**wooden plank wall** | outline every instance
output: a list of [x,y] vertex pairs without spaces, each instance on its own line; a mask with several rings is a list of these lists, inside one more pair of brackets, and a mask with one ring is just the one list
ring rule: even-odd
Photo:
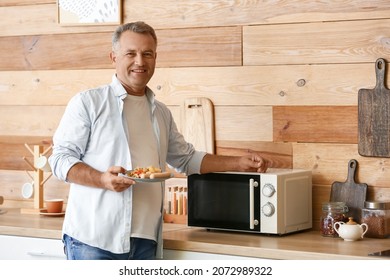
[[[318,229],[322,202],[329,200],[331,182],[346,180],[348,162],[352,157],[359,161],[357,181],[368,183],[368,199],[390,200],[390,161],[386,158],[369,158],[359,156],[357,150],[357,93],[360,88],[373,88],[375,84],[375,60],[381,57],[390,60],[390,2],[385,0],[363,0],[317,1],[301,0],[283,1],[143,0],[123,0],[123,22],[143,20],[156,28],[159,40],[157,70],[150,84],[159,99],[170,107],[179,125],[179,107],[185,98],[199,96],[209,97],[215,105],[216,149],[217,154],[242,154],[249,148],[260,152],[271,161],[273,167],[307,168],[313,171],[313,194],[314,226]],[[11,206],[30,205],[31,201],[21,199],[20,186],[29,179],[25,171],[28,167],[20,157],[29,155],[23,143],[48,145],[69,99],[79,91],[109,82],[114,72],[108,58],[111,34],[116,26],[62,26],[57,23],[56,1],[3,0],[0,4],[0,137],[0,195],[5,196],[5,204]],[[67,196],[67,185],[51,177],[47,184],[46,196]]]

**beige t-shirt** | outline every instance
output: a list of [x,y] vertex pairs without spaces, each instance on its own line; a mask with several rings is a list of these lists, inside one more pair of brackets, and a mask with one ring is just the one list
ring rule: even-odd
[[[152,126],[150,106],[146,96],[136,96],[128,95],[124,100],[124,114],[127,121],[129,133],[129,143],[133,167],[145,167],[152,166],[159,167],[158,143]],[[131,236],[155,240],[156,242],[158,227],[161,219],[162,199],[162,190],[161,183],[150,183],[138,182],[133,187],[132,218]]]

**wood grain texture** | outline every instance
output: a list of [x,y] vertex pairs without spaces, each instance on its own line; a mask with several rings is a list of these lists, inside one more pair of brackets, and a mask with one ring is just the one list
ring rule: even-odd
[[253,106],[249,107],[243,106],[237,106],[233,107],[225,106],[215,106],[216,134],[215,138],[218,140],[243,141],[272,141],[272,107],[266,106]]
[[34,136],[52,136],[54,133],[59,123],[65,109],[65,106],[55,106],[51,107],[47,106],[0,106],[0,127],[1,135],[10,135],[21,136],[25,135]]
[[[306,67],[292,67],[290,72],[283,71],[283,67],[276,66],[268,67],[239,67],[234,69],[234,76],[229,68],[162,68],[157,70],[149,85],[155,92],[159,100],[169,105],[179,105],[185,98],[198,96],[210,98],[217,105],[233,105],[237,104],[246,105],[310,105],[317,104],[330,105],[357,105],[357,92],[360,87],[366,87],[375,83],[375,75],[368,75],[370,68],[372,73],[372,64],[354,65],[334,66],[330,65]],[[0,71],[0,105],[66,105],[70,98],[78,92],[104,84],[109,83],[114,72],[113,70],[58,70],[54,71]],[[296,86],[301,77],[306,83],[303,87]],[[278,94],[284,89],[285,96]],[[269,80],[273,80],[276,84],[269,84]],[[342,76],[342,72],[349,73]],[[280,80],[280,76],[286,77]]]
[[21,136],[8,136],[0,135],[0,170],[26,170],[33,171],[22,158],[25,157],[31,162],[35,161],[34,160],[32,155],[25,146],[26,143],[31,147],[34,145],[42,145],[45,151],[52,143],[51,137]]
[[[374,62],[365,64],[315,65],[294,65],[287,67],[281,65],[269,66],[214,67],[157,68],[149,84],[159,100],[168,105],[180,106],[185,98],[198,97],[205,97],[211,99],[216,106],[223,105],[229,106],[240,105],[250,106],[255,105],[349,105],[357,106],[358,102],[357,94],[360,88],[371,88],[375,85]],[[116,73],[114,69],[84,69],[80,70],[11,71],[0,71],[0,105],[66,105],[71,97],[78,92],[105,84],[110,83],[112,75]],[[390,79],[389,72],[386,78]]]
[[335,202],[345,202],[348,208],[348,216],[353,218],[357,223],[361,224],[361,212],[364,207],[364,203],[367,197],[367,184],[363,182],[359,182],[355,181],[355,175],[358,168],[359,163],[355,159],[351,159],[348,164],[346,168],[347,172],[346,180],[341,182],[337,181],[333,182],[331,188],[330,201]]
[[26,36],[14,37],[0,37],[0,44],[4,50],[12,52],[13,56],[5,57],[5,54],[0,55],[0,59],[4,62],[0,64],[0,70],[45,70],[68,69],[83,69],[112,68],[110,59],[108,55],[111,50],[111,34],[107,33],[89,33],[85,34],[67,34],[45,35]]
[[[153,0],[140,1],[131,1],[131,5],[125,5],[124,10],[124,21],[140,20],[144,20],[159,28],[168,28],[202,26],[217,26],[267,24],[306,22],[345,20],[367,19],[376,18],[384,18],[388,16],[390,9],[390,5],[385,1],[376,0],[368,2],[361,0],[354,1],[350,0],[313,2],[309,0],[275,1],[222,1],[204,0],[200,1],[196,0],[185,1],[163,0],[157,3]],[[160,13],[162,9],[166,9],[164,13]],[[153,17],[147,15],[159,15]]]
[[374,62],[362,64],[290,65],[257,66],[193,68],[170,68],[158,69],[149,84],[160,100],[167,104],[178,105],[184,98],[200,96],[210,98],[216,106],[223,105],[233,106],[237,104],[249,106],[256,105],[329,105],[357,106],[357,91],[363,87],[371,87],[375,82],[375,76],[372,72]]
[[0,32],[0,36],[14,36],[37,35],[59,34],[78,33],[103,32],[113,32],[116,26],[104,25],[93,26],[89,25],[85,26],[63,26],[59,24],[58,25],[56,0],[48,1],[28,1],[20,1],[14,0],[19,3],[12,4],[12,3],[7,4],[2,1],[0,3],[0,16],[2,20]]
[[[386,18],[390,10],[390,6],[387,1],[379,0],[373,0],[369,2],[362,0],[348,0],[317,2],[308,0],[278,1],[237,1],[189,0],[185,1],[167,0],[156,1],[152,0],[139,1],[133,0],[125,0],[123,7],[123,22],[142,20],[150,24],[157,29],[167,29],[200,27],[287,23],[369,19]],[[4,28],[0,28],[0,36],[34,35],[39,34],[81,33],[109,31],[113,30],[114,26],[62,26],[57,23],[56,0],[41,0],[32,2],[28,0],[5,0],[0,2],[0,15]]]
[[[65,109],[65,106],[0,106],[0,130],[2,133],[0,139],[0,169],[20,170],[21,168],[25,168],[25,163],[21,158],[25,152],[23,146],[24,142],[49,142],[57,127]],[[272,107],[254,106],[248,108],[244,106],[219,106],[214,109],[215,118],[219,118],[215,123],[215,140],[222,141],[272,141]],[[182,120],[179,106],[169,106],[177,126],[180,130]]]
[[[18,201],[22,201],[29,204],[32,202],[32,199],[25,199],[22,197],[21,190],[24,183],[32,181],[25,171],[0,170],[0,179],[1,183],[0,194],[6,198],[4,202],[11,200],[15,202]],[[68,196],[69,188],[69,184],[61,181],[52,176],[47,181],[44,186],[44,191],[45,199],[62,198],[66,201]]]
[[177,67],[194,66],[198,67],[207,66],[238,66],[242,65],[242,31],[241,27],[211,27],[209,28],[177,29],[161,30],[156,31],[158,39],[158,51],[157,67]]
[[[29,0],[2,0],[0,4],[0,7],[11,6],[18,6],[27,5],[31,5],[31,1]],[[40,4],[51,4],[56,2],[56,0],[34,0],[34,3],[35,5]]]
[[260,142],[246,141],[216,141],[216,154],[225,155],[242,156],[248,153],[248,151],[253,151],[259,153],[263,157],[269,162],[269,167],[276,168],[292,168],[292,147],[291,143],[284,143]]
[[243,26],[243,65],[250,65],[299,64],[316,63],[351,63],[374,62],[379,56],[390,60],[390,39],[388,33],[388,27],[390,24],[390,19],[383,19],[379,20],[346,21],[315,23],[306,23],[290,25],[252,26]]
[[181,107],[181,130],[180,130],[183,135],[185,140],[193,144],[196,149],[202,151],[213,154],[215,153],[215,130],[214,107],[210,99],[206,98],[187,98],[183,103]]
[[[0,44],[3,50],[0,54],[0,71],[17,70],[52,70],[75,69],[108,69],[113,68],[109,56],[111,49],[111,41],[112,31],[91,33],[57,34],[51,35],[17,36],[0,37]],[[159,41],[157,67],[200,66],[228,66],[241,65],[241,27],[217,27],[186,30],[165,30],[156,33]],[[10,57],[9,53],[14,53]]]
[[273,129],[274,141],[293,142],[307,142],[357,144],[357,106],[273,106]]
[[386,70],[386,62],[381,58],[376,61],[375,67],[376,77],[376,84],[374,89],[360,89],[358,93],[358,148],[359,154],[363,156],[386,157],[390,157],[390,123],[389,119],[390,115],[390,91],[386,86],[385,76]]
[[[320,143],[293,143],[293,168],[302,168],[312,170],[313,174],[313,180],[314,184],[326,185],[330,185],[335,181],[344,181],[346,176],[346,166],[350,159],[356,159],[359,163],[359,168],[356,174],[356,182],[363,182],[367,184],[370,197],[376,196],[376,193],[370,193],[370,189],[374,187],[382,188],[390,192],[390,186],[388,182],[390,181],[390,160],[387,158],[381,158],[363,157],[358,154],[357,148],[357,144],[342,144]],[[383,198],[389,198],[389,195],[382,194]]]

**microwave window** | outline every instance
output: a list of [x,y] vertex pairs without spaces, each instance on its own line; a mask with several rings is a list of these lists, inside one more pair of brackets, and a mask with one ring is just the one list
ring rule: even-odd
[[[189,179],[189,191],[188,195],[189,201],[189,224],[197,225],[201,225],[212,228],[239,229],[249,230],[249,181],[250,177],[247,175],[236,175],[232,176],[227,174],[212,173],[201,175],[191,175]],[[255,212],[259,212],[259,199],[255,199]],[[254,196],[259,198],[261,194],[257,191]]]

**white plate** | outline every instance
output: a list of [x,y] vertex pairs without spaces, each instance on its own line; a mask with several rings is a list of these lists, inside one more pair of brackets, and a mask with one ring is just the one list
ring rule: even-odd
[[137,182],[150,182],[148,183],[155,182],[162,182],[173,177],[173,173],[172,175],[171,173],[169,177],[157,178],[152,179],[146,178],[140,178],[130,177],[126,175],[123,175],[123,176],[131,179]]

